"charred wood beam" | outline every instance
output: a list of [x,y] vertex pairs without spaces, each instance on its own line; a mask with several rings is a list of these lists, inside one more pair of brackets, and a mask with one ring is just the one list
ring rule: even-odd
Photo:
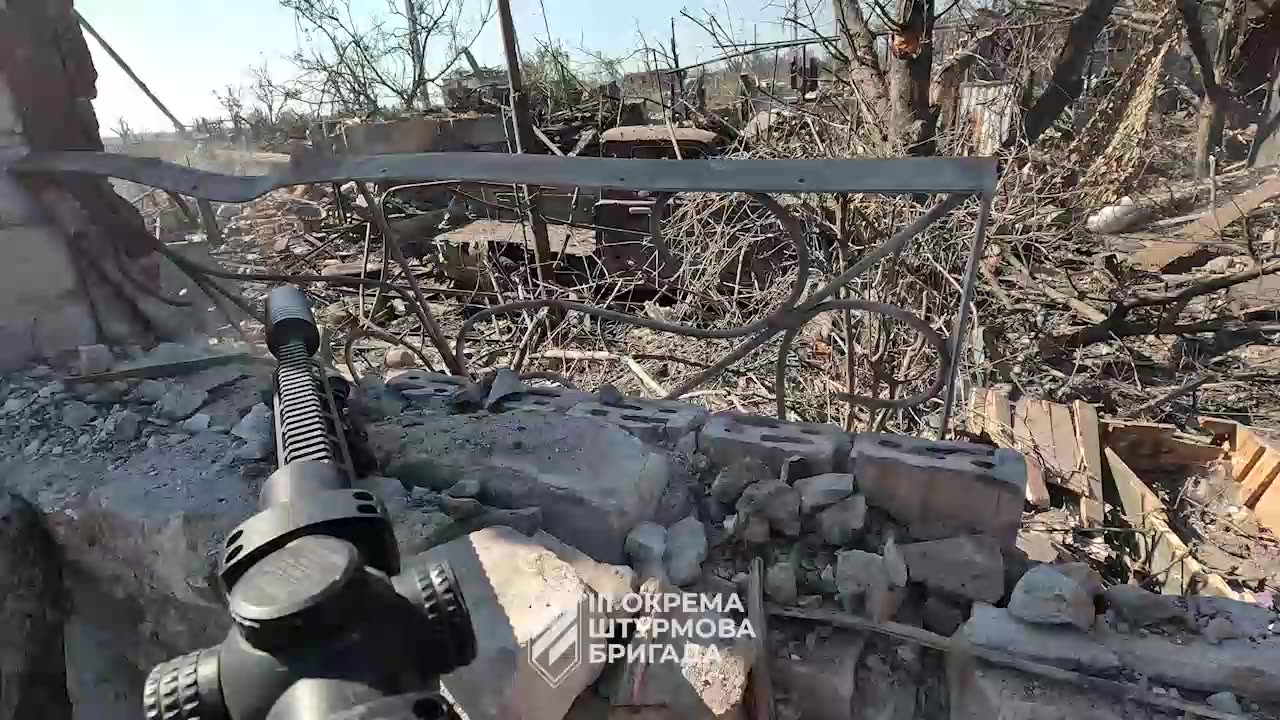
[[1057,119],[1070,103],[1079,96],[1083,88],[1083,73],[1097,38],[1106,24],[1108,18],[1120,0],[1089,0],[1088,4],[1072,22],[1048,87],[1026,114],[1021,129],[1021,138],[1017,132],[1011,132],[1004,142],[1005,149],[1013,147],[1020,140],[1032,145]]

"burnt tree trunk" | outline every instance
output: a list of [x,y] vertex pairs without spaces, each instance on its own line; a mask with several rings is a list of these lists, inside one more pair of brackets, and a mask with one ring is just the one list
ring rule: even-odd
[[1280,164],[1280,50],[1277,50],[1275,62],[1273,68],[1271,82],[1264,107],[1262,118],[1258,124],[1258,131],[1250,154],[1249,163],[1250,167],[1259,167]]
[[896,137],[910,155],[934,155],[936,148],[935,138],[936,119],[930,105],[931,76],[933,60],[932,40],[934,20],[934,0],[898,0],[897,30],[893,37],[890,64],[890,91],[892,102],[891,120]]
[[1013,128],[1003,144],[1006,149],[1011,148],[1021,140],[1033,145],[1045,131],[1053,124],[1068,105],[1078,98],[1083,88],[1083,74],[1095,43],[1119,0],[1089,0],[1088,4],[1073,21],[1053,72],[1049,85],[1025,114],[1020,128]]
[[1231,96],[1225,85],[1238,58],[1238,52],[1243,36],[1241,29],[1245,13],[1242,0],[1228,0],[1217,18],[1217,40],[1215,48],[1207,48],[1197,12],[1193,10],[1192,1],[1183,2],[1181,8],[1187,22],[1189,40],[1200,66],[1204,90],[1199,113],[1199,123],[1195,143],[1196,152],[1194,161],[1196,177],[1203,178],[1210,175],[1210,160],[1221,146],[1225,125],[1226,113],[1231,103]]
[[832,0],[834,13],[840,38],[840,49],[844,53],[849,82],[855,87],[858,95],[859,117],[870,127],[877,130],[882,136],[891,115],[888,102],[889,90],[875,47],[875,38],[868,25],[859,0]]

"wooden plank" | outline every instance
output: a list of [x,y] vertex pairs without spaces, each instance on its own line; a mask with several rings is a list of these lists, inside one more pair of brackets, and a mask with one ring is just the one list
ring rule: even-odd
[[1072,406],[1076,436],[1089,491],[1081,497],[1081,517],[1087,526],[1096,527],[1101,526],[1105,519],[1102,479],[1105,472],[1102,459],[1097,412],[1093,406],[1077,399]]
[[1240,484],[1241,496],[1246,506],[1252,508],[1256,507],[1265,494],[1269,493],[1280,473],[1280,451],[1274,450],[1266,450]]
[[1237,429],[1241,426],[1235,421],[1206,416],[1199,416],[1198,421],[1201,428],[1215,437],[1225,439],[1234,447],[1236,440]]
[[1243,427],[1237,436],[1237,443],[1231,456],[1232,477],[1238,482],[1242,482],[1261,458],[1266,451],[1257,435]]
[[[1158,577],[1163,577],[1163,592],[1167,594],[1185,595],[1194,592],[1240,600],[1242,596],[1231,588],[1221,576],[1207,571],[1193,556],[1190,549],[1170,527],[1163,503],[1137,475],[1130,469],[1113,449],[1108,447],[1103,451],[1125,515],[1133,527],[1150,530],[1154,539],[1148,552],[1144,570]],[[1193,587],[1192,582],[1198,578],[1205,582],[1202,588]]]
[[1203,250],[1203,243],[1221,240],[1223,229],[1253,212],[1265,201],[1280,194],[1280,178],[1273,178],[1247,192],[1227,198],[1216,207],[1204,212],[1197,222],[1171,238],[1165,237],[1149,243],[1130,257],[1134,267],[1152,271],[1163,271],[1177,261]]
[[1045,480],[1045,469],[1027,421],[1028,416],[1033,413],[1033,400],[1024,397],[1018,400],[1012,411],[1012,418],[1009,425],[1010,431],[1003,439],[1007,442],[1006,446],[1016,450],[1023,454],[1026,460],[1028,477],[1025,492],[1025,498],[1028,503],[1036,507],[1047,507],[1049,503],[1049,496]]
[[1055,465],[1060,476],[1058,484],[1073,490],[1083,496],[1087,496],[1089,491],[1087,476],[1084,471],[1083,460],[1080,454],[1079,443],[1074,424],[1070,406],[1057,403],[1045,402],[1050,414],[1052,435],[1054,439]]
[[986,430],[988,390],[984,388],[975,386],[970,392],[970,410],[967,423],[967,429],[974,436],[981,436]]
[[775,715],[772,678],[770,670],[771,659],[769,655],[767,635],[767,615],[763,599],[764,570],[762,557],[752,558],[748,583],[748,592],[747,615],[757,639],[756,661],[751,670],[751,680],[753,695],[753,717],[757,720],[774,720]]
[[1013,426],[1012,409],[1009,402],[1007,393],[1002,391],[990,390],[987,396],[986,431],[1000,447],[1014,447],[1013,440]]
[[1027,482],[1025,490],[1025,500],[1034,507],[1045,508],[1050,505],[1050,497],[1044,478],[1045,474],[1043,466],[1039,459],[1032,455],[1024,455],[1027,467]]

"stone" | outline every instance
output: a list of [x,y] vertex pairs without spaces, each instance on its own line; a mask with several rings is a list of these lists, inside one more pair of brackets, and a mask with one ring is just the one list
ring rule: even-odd
[[156,405],[156,411],[159,416],[173,420],[184,420],[196,412],[208,400],[208,393],[202,390],[193,390],[182,387],[173,387],[165,394]]
[[666,578],[666,569],[664,563],[667,529],[653,522],[643,522],[636,525],[629,533],[624,544],[626,554],[636,572],[643,578],[655,577]]
[[243,439],[246,443],[243,454],[249,459],[262,459],[270,455],[274,444],[273,429],[273,412],[266,404],[258,403],[239,421],[231,431],[233,436]]
[[[93,668],[108,668],[120,678],[141,680],[155,663],[188,649],[212,646],[222,640],[230,624],[212,572],[222,538],[256,511],[258,482],[240,477],[229,457],[231,442],[224,436],[203,433],[177,446],[144,450],[112,468],[104,457],[84,454],[42,459],[39,463],[6,465],[5,482],[37,504],[67,566],[77,570],[63,575],[66,605],[72,612],[67,628],[84,628],[66,642],[68,677],[62,685],[74,694],[78,718],[104,717],[102,707],[116,707],[100,695],[120,686],[93,679]],[[141,685],[132,685],[134,696],[128,705],[135,714]],[[0,628],[0,638],[9,638],[6,628]]]
[[1090,593],[1074,580],[1061,573],[1054,566],[1042,565],[1028,571],[1016,585],[1009,600],[1008,609],[1013,616],[1025,622],[1049,625],[1071,625],[1088,632],[1095,620],[1094,604]]
[[96,411],[90,406],[82,402],[77,401],[73,401],[66,404],[63,409],[62,418],[63,425],[73,428],[78,428],[84,425],[96,417]]
[[461,480],[446,491],[449,496],[455,498],[475,498],[480,495],[482,488],[482,484],[478,479],[472,478]]
[[110,370],[114,363],[114,358],[109,348],[101,343],[91,345],[82,345],[78,347],[79,357],[79,372],[85,375],[103,372]]
[[930,588],[944,591],[973,600],[991,602],[999,600],[1004,595],[1004,573],[1003,560],[998,543],[987,536],[963,536],[946,539],[901,545],[900,549],[907,565],[911,581],[923,583]]
[[[709,609],[704,611],[693,602],[694,612],[685,612],[681,602],[668,611],[662,609],[638,620],[637,630],[617,670],[608,683],[611,704],[616,708],[637,709],[664,709],[671,717],[703,719],[739,717],[751,667],[756,659],[758,641],[748,624],[745,628],[731,617]],[[641,587],[641,594],[667,596],[676,590],[652,578]],[[680,626],[696,626],[709,623],[717,628],[711,637],[679,631]],[[644,654],[636,651],[638,646],[657,646],[658,652]],[[726,621],[733,627],[733,633],[721,634],[720,629]]]
[[65,624],[63,650],[65,655],[66,693],[75,709],[74,720],[128,720],[135,717],[142,702],[142,691],[147,672],[133,664],[121,650],[111,646],[111,637],[99,627],[80,617],[71,617]]
[[683,586],[693,582],[700,575],[702,562],[706,559],[708,548],[706,532],[702,523],[693,516],[689,516],[667,528],[665,540],[666,544],[663,558],[667,576],[671,583],[678,586]]
[[891,618],[885,616],[892,604],[889,600],[892,593],[889,573],[882,556],[858,550],[849,550],[836,553],[835,583],[838,595],[846,601],[862,597],[869,616],[876,620],[886,620]]
[[596,399],[585,400],[576,404],[567,411],[569,415],[592,418],[617,425],[643,440],[653,444],[676,443],[703,425],[708,414],[703,408],[673,401],[643,399],[619,396],[615,397],[607,393]]
[[820,512],[817,517],[818,531],[824,541],[832,545],[846,546],[860,535],[866,523],[867,505],[866,498],[861,495],[854,495]]
[[204,432],[209,430],[211,419],[210,415],[203,413],[197,413],[182,422],[180,426],[183,431],[190,433]]
[[953,663],[947,669],[949,691],[950,720],[1137,720],[1168,720],[1169,714],[1162,713],[1156,708],[1110,696],[1072,683],[1056,681],[1015,670],[979,662]]
[[793,423],[752,415],[733,412],[722,412],[711,415],[698,434],[698,447],[715,463],[726,466],[739,459],[749,457],[762,461],[777,477],[786,463],[793,457],[800,457],[804,466],[792,479],[809,475],[843,471],[850,445],[849,436],[836,426],[827,424]]
[[520,380],[518,374],[507,368],[502,368],[497,371],[489,385],[489,391],[484,401],[484,409],[493,411],[504,399],[515,394],[523,392],[529,388]]
[[975,602],[969,619],[957,634],[962,640],[977,646],[1010,653],[1030,660],[1055,666],[1068,670],[1079,670],[1094,674],[1108,674],[1120,668],[1121,662],[1118,655],[1095,638],[1096,633],[1081,633],[1073,627],[1027,624],[1012,616],[1006,609]]
[[155,403],[160,401],[169,391],[169,386],[165,383],[161,381],[152,379],[145,379],[140,382],[135,391],[136,395],[141,402],[148,403]]
[[[596,680],[604,665],[580,642],[571,644],[566,652],[557,645],[534,646],[541,639],[557,639],[576,620],[580,627],[612,618],[580,602],[586,591],[592,589],[569,562],[531,538],[507,528],[495,527],[477,531],[424,552],[416,560],[423,563],[449,562],[469,610],[476,637],[476,660],[440,678],[443,691],[454,700],[463,716],[475,720],[521,717],[533,720],[560,720],[578,696]],[[559,681],[552,683],[539,676],[546,671]],[[535,654],[541,659],[537,667],[530,661]]]
[[737,459],[721,469],[711,485],[710,494],[717,501],[725,505],[733,506],[741,496],[746,487],[754,483],[775,479],[776,475],[757,459],[750,457]]
[[1196,615],[1198,623],[1203,623],[1206,618],[1220,617],[1228,619],[1245,638],[1262,639],[1270,636],[1280,617],[1271,607],[1269,602],[1263,607],[1264,600],[1260,598],[1255,602],[1247,602],[1221,597],[1201,595],[1187,597],[1188,610]]
[[456,498],[446,494],[439,499],[442,507],[455,519],[463,520],[477,517],[484,513],[486,509],[482,503],[472,498]]
[[1230,692],[1218,692],[1207,697],[1205,703],[1212,707],[1223,712],[1243,715],[1243,711],[1235,695]]
[[0,720],[17,720],[30,717],[67,718],[71,711],[63,660],[63,611],[60,551],[41,518],[41,511],[19,495],[0,491],[0,676],[3,680],[3,694],[0,698]]
[[384,357],[384,363],[387,368],[396,369],[415,367],[419,365],[419,361],[415,354],[407,348],[396,346],[387,350]]
[[798,595],[796,568],[789,562],[777,562],[769,567],[764,578],[764,590],[771,599],[779,603],[790,605],[796,602]]
[[443,490],[466,477],[483,478],[487,502],[506,508],[542,507],[544,529],[596,559],[608,562],[622,562],[625,536],[638,523],[652,518],[672,471],[670,458],[616,427],[586,419],[537,412],[517,411],[500,414],[414,416],[411,424],[396,419],[369,426],[370,445],[385,462],[386,473],[414,485]]
[[772,529],[790,537],[798,536],[800,531],[800,501],[799,494],[794,488],[783,483],[779,480],[768,480],[755,483],[746,488],[737,502],[736,508],[740,517],[755,515],[761,515],[767,519]]
[[1187,611],[1179,605],[1179,597],[1153,594],[1136,585],[1116,585],[1105,589],[1104,597],[1109,607],[1126,622],[1138,627],[1143,627],[1169,621],[1173,621],[1186,623],[1189,619]]
[[924,540],[948,537],[965,533],[987,533],[1004,545],[1013,545],[1020,526],[1026,480],[1026,459],[1016,451],[953,441],[931,441],[913,437],[862,432],[855,439],[850,461],[851,470],[857,479],[858,488],[870,505],[882,508],[898,521],[907,524],[911,537]]
[[885,564],[890,580],[895,587],[906,587],[909,577],[908,568],[901,552],[893,537],[889,537],[886,541],[881,553],[885,560]]
[[952,635],[963,625],[967,618],[967,614],[964,608],[937,596],[931,596],[926,601],[922,610],[924,628],[932,632],[948,637]]
[[769,521],[761,515],[755,515],[747,516],[735,515],[737,532],[745,544],[749,546],[766,544],[770,538],[770,528]]
[[800,495],[802,513],[807,515],[820,511],[845,499],[853,494],[853,475],[841,473],[825,473],[797,480],[794,485]]
[[1270,702],[1280,700],[1280,638],[1270,637],[1263,640],[1229,639],[1213,644],[1200,637],[1184,634],[1178,637],[1154,633],[1120,634],[1101,624],[1090,636],[1097,636],[1104,645],[1118,656],[1124,667],[1144,675],[1151,681],[1206,693],[1228,691],[1241,697]]
[[112,404],[122,401],[129,394],[130,387],[128,383],[123,381],[109,381],[111,382],[98,383],[89,394],[83,398],[89,403]]
[[1104,582],[1101,576],[1086,562],[1072,562],[1053,565],[1053,569],[1071,579],[1084,591],[1088,594],[1091,599],[1101,594],[1104,589]]
[[799,658],[789,656],[773,661],[775,689],[787,698],[787,702],[806,720],[854,720],[853,704],[857,690],[856,673],[866,642],[864,634],[850,632],[839,632],[820,642],[806,656]]
[[25,396],[10,397],[5,403],[0,411],[0,415],[9,415],[18,414],[31,404],[35,397],[31,395],[23,395]]
[[409,495],[403,483],[399,479],[382,476],[370,476],[356,479],[352,484],[353,488],[368,491],[374,494],[387,510],[389,517],[393,518],[408,508],[409,502]]
[[685,473],[676,472],[671,478],[659,502],[653,518],[654,522],[665,527],[669,526],[694,513],[697,503],[694,497],[695,491],[700,495],[699,490],[695,490],[690,479]]
[[1209,621],[1201,632],[1207,642],[1216,645],[1225,640],[1239,638],[1243,636],[1240,630],[1228,619],[1224,617],[1216,617]]

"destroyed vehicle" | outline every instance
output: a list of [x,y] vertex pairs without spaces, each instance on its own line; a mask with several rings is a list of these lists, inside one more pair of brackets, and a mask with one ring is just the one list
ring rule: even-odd
[[[636,126],[616,127],[602,132],[600,140],[602,157],[646,159],[701,159],[714,156],[719,148],[719,136],[714,132],[693,128],[669,128],[665,126]],[[673,139],[680,152],[679,158],[674,154]]]

